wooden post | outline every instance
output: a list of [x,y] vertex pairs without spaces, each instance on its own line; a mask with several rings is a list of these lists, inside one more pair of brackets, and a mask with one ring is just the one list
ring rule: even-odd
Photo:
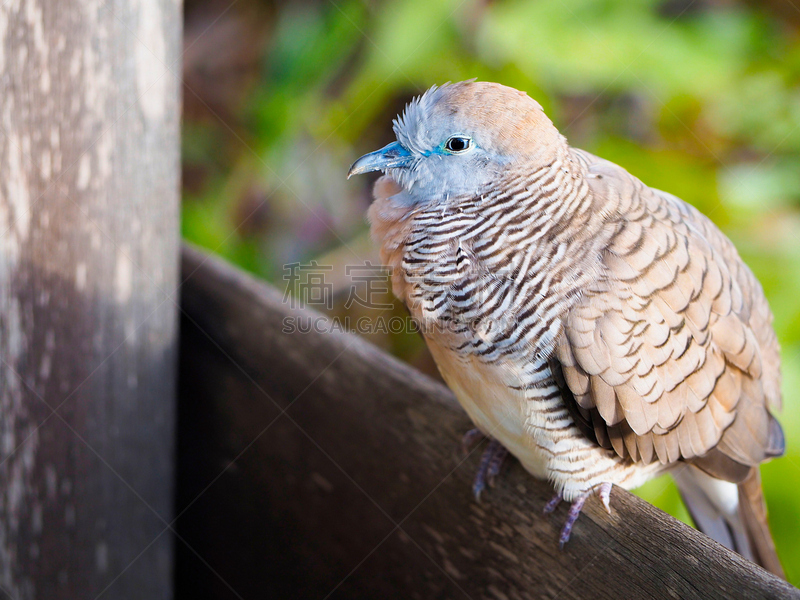
[[132,598],[171,598],[172,546],[167,526],[172,515],[173,444],[176,342],[176,301],[179,186],[179,57],[181,22],[181,0],[2,0],[0,10],[0,359],[0,596],[17,599]]

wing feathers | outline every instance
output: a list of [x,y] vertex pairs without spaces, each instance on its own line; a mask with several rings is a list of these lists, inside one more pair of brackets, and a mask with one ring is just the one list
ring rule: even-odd
[[742,464],[748,468],[769,456],[770,448],[782,447],[782,439],[774,432],[767,406],[778,406],[777,344],[771,329],[771,315],[758,283],[739,258],[731,243],[702,215],[673,196],[644,187],[624,171],[602,163],[603,177],[589,180],[593,193],[620,199],[618,218],[609,225],[609,242],[602,256],[603,269],[597,281],[564,318],[564,329],[556,352],[566,383],[580,407],[589,411],[597,442],[634,461],[671,463],[681,459],[703,461],[720,476],[740,478]]

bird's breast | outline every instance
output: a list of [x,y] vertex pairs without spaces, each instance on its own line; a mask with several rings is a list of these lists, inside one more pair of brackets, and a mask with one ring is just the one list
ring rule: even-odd
[[475,424],[487,434],[499,440],[534,476],[547,477],[549,463],[562,446],[553,428],[571,422],[555,389],[547,361],[561,328],[561,319],[570,295],[570,276],[558,268],[568,248],[561,242],[544,243],[523,230],[496,226],[497,221],[514,217],[508,207],[466,205],[441,209],[418,209],[406,202],[396,184],[385,178],[376,184],[375,199],[369,213],[373,238],[380,244],[382,260],[392,270],[393,292],[405,303],[424,337],[441,374]]
[[498,440],[536,477],[544,478],[548,476],[547,466],[549,457],[531,438],[529,430],[526,426],[526,401],[524,395],[513,383],[520,380],[514,364],[488,365],[473,356],[460,354],[440,345],[434,337],[426,337],[427,344],[443,378],[473,422],[482,432]]

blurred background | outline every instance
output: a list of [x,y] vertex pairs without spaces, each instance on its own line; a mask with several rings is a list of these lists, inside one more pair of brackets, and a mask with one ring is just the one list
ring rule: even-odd
[[[183,151],[183,236],[289,292],[298,292],[286,264],[327,266],[330,299],[314,307],[339,317],[405,316],[405,310],[389,296],[386,284],[373,288],[391,308],[371,309],[353,301],[354,277],[346,275],[347,265],[380,264],[365,221],[373,178],[344,179],[349,165],[359,156],[392,141],[391,122],[407,101],[433,84],[472,78],[495,81],[524,90],[537,100],[571,143],[619,164],[650,185],[674,193],[703,211],[730,237],[762,283],[772,306],[783,355],[784,409],[780,416],[788,442],[788,455],[762,468],[773,533],[791,582],[800,583],[800,272],[800,2],[785,0],[739,2],[730,0],[584,0],[530,1],[431,0],[270,2],[263,0],[185,0]],[[420,337],[410,331],[393,334],[384,330],[367,335],[372,341],[434,377],[439,377]],[[671,481],[662,477],[636,493],[679,518],[690,522]]]

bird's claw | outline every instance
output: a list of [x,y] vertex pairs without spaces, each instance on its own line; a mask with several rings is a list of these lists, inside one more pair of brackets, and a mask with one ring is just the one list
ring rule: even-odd
[[[576,498],[571,505],[568,514],[567,519],[561,530],[559,538],[559,546],[562,550],[565,545],[569,541],[573,527],[578,518],[587,499],[591,495],[595,488],[583,493]],[[608,513],[611,514],[610,501],[610,496],[612,484],[608,482],[600,483],[596,488],[596,492]],[[544,512],[547,513],[553,512],[563,499],[562,493],[558,493],[544,506]]]
[[611,514],[610,497],[612,486],[611,482],[604,482],[599,485],[597,493],[601,500],[605,508],[609,515]]

